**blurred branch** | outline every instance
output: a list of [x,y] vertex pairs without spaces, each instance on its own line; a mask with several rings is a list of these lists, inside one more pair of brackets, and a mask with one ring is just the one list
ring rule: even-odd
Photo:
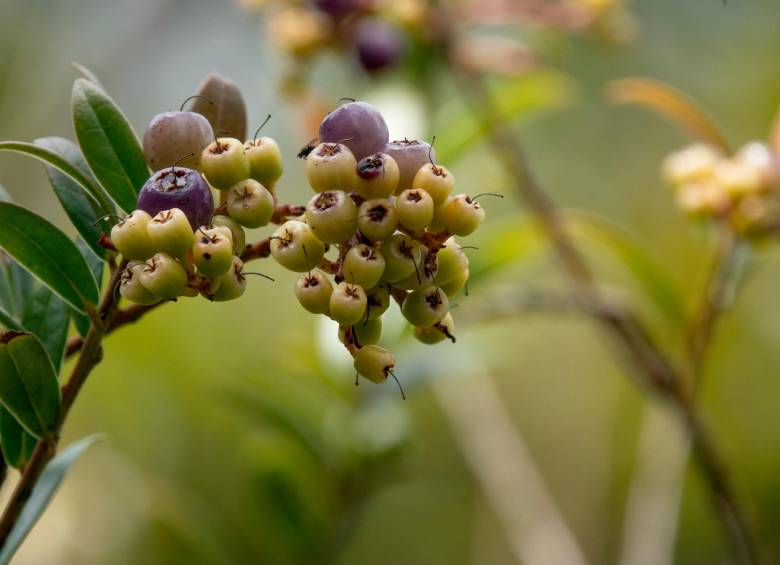
[[490,374],[486,372],[475,378],[450,379],[435,381],[434,391],[473,473],[504,529],[517,562],[527,565],[585,565],[587,561],[573,533],[568,529],[529,452],[522,437],[517,431]]
[[[684,374],[670,363],[653,341],[634,313],[626,307],[619,310],[599,309],[595,318],[608,332],[622,351],[625,360],[633,367],[632,374],[676,410],[687,430],[693,445],[694,454],[707,482],[715,506],[732,543],[738,562],[746,565],[759,563],[760,559],[746,521],[734,495],[726,469],[686,390]],[[535,179],[527,162],[523,149],[498,111],[481,75],[452,66],[464,96],[470,104],[476,116],[485,124],[489,141],[497,157],[513,180],[516,188],[525,203],[540,223],[552,243],[562,269],[569,277],[574,294],[579,300],[594,304],[602,304],[602,299],[589,268],[572,242],[557,208]]]

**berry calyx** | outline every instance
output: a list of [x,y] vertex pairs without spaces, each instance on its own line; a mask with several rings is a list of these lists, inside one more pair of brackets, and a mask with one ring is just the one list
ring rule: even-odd
[[151,221],[151,216],[143,210],[135,210],[114,226],[111,231],[111,242],[125,259],[143,261],[151,257],[157,250],[148,233],[148,226]]
[[434,286],[427,286],[418,290],[414,290],[408,294],[402,305],[402,312],[404,316],[413,326],[422,327],[429,327],[442,320],[448,311],[449,303],[447,296],[443,291]]
[[358,210],[358,218],[357,223],[359,231],[366,237],[375,241],[381,241],[390,237],[395,231],[398,223],[396,209],[392,202],[387,199],[374,199],[364,201],[360,206]]
[[233,300],[238,298],[243,295],[246,289],[246,277],[243,270],[244,263],[237,257],[233,257],[231,266],[226,273],[218,278],[218,285],[213,293],[208,296],[212,301],[219,302]]
[[350,248],[345,256],[342,269],[344,277],[347,282],[357,284],[365,288],[370,288],[376,285],[381,279],[385,269],[385,260],[380,251],[364,244],[359,244]]
[[413,187],[425,190],[431,197],[436,206],[443,204],[451,194],[454,186],[454,177],[445,167],[431,163],[424,164],[415,175],[412,183]]
[[359,374],[368,380],[378,384],[382,383],[391,375],[395,365],[395,357],[391,352],[384,348],[377,345],[365,345],[356,352],[354,358],[354,368]]
[[430,195],[424,190],[415,188],[404,191],[396,199],[395,206],[399,223],[408,229],[415,231],[421,230],[429,226],[433,219],[434,211],[434,203]]
[[391,238],[384,241],[380,247],[380,249],[385,259],[385,271],[383,275],[383,280],[390,283],[395,283],[414,274],[418,269],[418,265],[421,259],[421,251],[420,244],[405,234],[395,234]]
[[162,253],[157,253],[143,265],[138,274],[141,284],[151,293],[162,299],[171,299],[181,295],[185,290],[187,283],[187,274],[181,264],[168,254]]
[[455,343],[454,332],[455,330],[454,321],[450,312],[443,319],[432,326],[428,327],[415,327],[413,331],[414,337],[419,341],[426,344],[432,345],[448,339]]
[[340,106],[327,115],[320,123],[319,138],[322,143],[336,143],[342,141],[352,152],[357,160],[377,152],[389,142],[388,128],[380,112],[370,104],[360,101],[354,101]]
[[184,212],[193,230],[209,221],[214,211],[214,205],[211,190],[203,177],[198,171],[176,166],[172,166],[155,173],[149,178],[140,190],[137,202],[137,207],[153,216],[162,211],[177,208]]
[[259,182],[253,179],[246,179],[232,186],[227,195],[227,211],[229,216],[246,228],[257,228],[267,225],[273,216],[275,204],[272,194]]
[[292,271],[299,272],[306,272],[315,268],[324,255],[325,247],[321,240],[316,237],[311,227],[306,223],[295,220],[289,220],[275,231],[271,239],[270,247],[273,258],[282,266]]
[[302,274],[296,282],[295,290],[295,294],[302,307],[313,314],[323,314],[327,313],[330,307],[330,300],[333,289],[332,284],[324,274],[318,271]]
[[200,274],[207,277],[219,277],[227,273],[233,263],[233,246],[232,237],[227,237],[221,228],[208,228],[202,227],[196,233],[195,242],[192,246],[192,259]]
[[366,199],[386,198],[392,195],[398,187],[399,179],[399,171],[398,166],[391,156],[381,153],[375,153],[360,160],[357,165],[356,172],[355,189],[359,195]]
[[245,152],[242,142],[234,138],[217,138],[202,151],[201,160],[201,169],[208,182],[215,188],[219,190],[227,190],[237,183],[250,177],[251,170],[249,160]]
[[452,198],[447,204],[443,211],[443,218],[446,230],[451,234],[461,236],[466,236],[474,232],[481,224],[485,216],[485,211],[477,201],[465,194],[461,194]]
[[350,239],[355,233],[357,229],[357,224],[355,220],[358,215],[358,209],[351,197],[343,191],[330,190],[314,195],[305,207],[305,219],[316,237],[327,243],[341,243]]
[[329,314],[331,318],[340,324],[345,325],[353,325],[362,319],[365,315],[367,304],[367,298],[364,289],[360,286],[344,282],[340,282],[334,289],[331,295],[329,305]]
[[174,208],[159,212],[149,223],[147,228],[151,241],[157,250],[175,257],[183,257],[193,246],[193,232],[188,219],[182,210]]
[[144,267],[144,263],[137,263],[129,266],[122,272],[120,280],[120,295],[124,298],[135,303],[145,305],[149,305],[157,303],[160,299],[145,288],[140,280],[140,272]]
[[319,192],[330,190],[340,190],[351,191],[355,185],[355,181],[357,161],[348,147],[342,143],[321,143],[312,150],[306,158],[306,172],[309,183],[314,191]]
[[367,312],[366,316],[368,320],[379,319],[390,306],[390,295],[389,286],[382,284],[366,290],[367,302]]
[[174,111],[161,113],[153,117],[143,137],[143,149],[146,162],[153,171],[158,171],[171,166],[181,157],[185,155],[192,155],[180,161],[182,166],[194,169],[199,169],[202,151],[213,139],[214,134],[211,125],[205,117],[195,112]]

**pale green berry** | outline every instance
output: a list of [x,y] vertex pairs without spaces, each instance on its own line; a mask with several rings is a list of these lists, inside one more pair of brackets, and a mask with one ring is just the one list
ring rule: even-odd
[[440,285],[440,287],[445,294],[449,297],[453,297],[464,288],[469,278],[469,269],[464,269],[459,275],[447,282]]
[[461,276],[464,271],[468,270],[469,266],[469,262],[468,258],[456,241],[452,237],[447,240],[442,248],[437,253],[437,265],[436,282],[442,285]]
[[269,137],[262,137],[246,141],[244,145],[244,150],[250,165],[250,173],[251,177],[266,187],[273,187],[278,180],[282,176],[283,170],[281,153],[278,145],[276,141]]
[[246,287],[246,278],[243,272],[243,262],[237,257],[232,257],[232,265],[227,272],[218,278],[218,285],[214,293],[209,296],[211,300],[219,302],[233,300],[238,298],[244,294]]
[[192,248],[192,259],[200,274],[206,277],[219,277],[227,273],[233,264],[233,247],[232,238],[227,237],[222,228],[209,228],[201,227],[196,234],[196,239]]
[[148,213],[142,210],[135,210],[112,228],[111,233],[111,242],[125,259],[143,261],[151,257],[157,250],[149,236],[148,226],[152,218]]
[[228,215],[242,225],[248,228],[257,228],[267,225],[273,216],[275,205],[273,196],[264,186],[254,179],[245,179],[232,186],[227,195],[227,209]]
[[329,312],[330,317],[341,325],[352,325],[360,321],[365,316],[367,305],[367,299],[366,294],[363,288],[357,285],[344,282],[340,282],[334,289],[330,297]]
[[379,318],[389,308],[390,302],[390,294],[389,287],[384,284],[382,284],[366,290],[367,302],[367,317],[369,320]]
[[[380,341],[382,332],[382,322],[380,318],[368,320],[362,320],[352,326],[349,326],[352,330],[354,338],[359,346],[372,345],[376,344]],[[338,334],[340,342],[345,343],[346,326],[340,326]]]
[[306,158],[306,173],[310,186],[317,192],[336,190],[345,191],[353,190],[355,183],[357,162],[354,156],[347,146],[339,143],[320,143]]
[[159,212],[149,223],[147,227],[149,237],[157,250],[175,257],[182,257],[190,250],[193,244],[193,235],[192,228],[187,217],[181,209],[175,208]]
[[144,263],[139,263],[128,267],[122,272],[120,283],[120,293],[123,298],[135,303],[145,305],[149,305],[157,303],[160,299],[145,288],[140,280],[140,271],[144,268]]
[[485,211],[477,201],[473,200],[467,195],[462,194],[452,198],[447,204],[443,212],[446,229],[450,234],[461,236],[466,236],[474,232],[480,225],[484,219],[485,215]]
[[370,288],[376,285],[381,279],[385,269],[385,259],[380,251],[364,244],[359,244],[350,248],[345,256],[342,269],[344,277],[347,282],[357,284],[365,288]]
[[391,352],[377,345],[365,345],[356,352],[354,358],[354,368],[359,374],[370,381],[378,384],[383,383],[392,372],[395,366],[395,357]]
[[306,272],[315,268],[325,254],[325,245],[317,238],[309,225],[303,222],[295,220],[289,220],[274,232],[270,245],[272,257],[282,266],[292,271],[299,272]]
[[454,186],[454,177],[445,167],[428,163],[420,168],[415,176],[412,184],[413,188],[421,189],[427,192],[431,197],[436,206],[443,204],[451,194]]
[[434,207],[433,218],[428,228],[431,233],[437,234],[445,231],[446,227],[444,219],[444,212],[448,204],[452,198],[450,197],[442,204]]
[[[244,230],[240,224],[228,216],[219,214],[214,216],[212,219],[212,226],[216,228],[220,228],[229,230],[233,246],[233,253],[240,256],[246,247],[246,236]],[[197,236],[197,231],[195,235]]]
[[375,241],[382,241],[392,236],[396,229],[398,221],[395,207],[391,201],[387,199],[374,199],[364,201],[360,206],[358,210],[358,218],[357,225],[360,232],[366,237]]
[[396,198],[395,207],[399,224],[413,231],[419,231],[429,226],[433,219],[434,209],[434,203],[430,196],[426,191],[417,188],[404,191]]
[[350,239],[357,232],[357,223],[358,209],[350,196],[346,192],[335,190],[328,190],[315,195],[310,199],[305,208],[305,219],[315,235],[322,241],[328,243],[342,243]]
[[407,277],[414,274],[420,262],[421,256],[421,251],[420,244],[405,234],[396,234],[381,243],[380,249],[385,259],[385,271],[383,277],[384,280],[390,283],[394,283]]
[[171,299],[181,295],[184,291],[188,280],[187,274],[183,267],[170,255],[163,253],[157,253],[143,265],[138,274],[141,284],[152,294],[162,299]]
[[240,181],[250,177],[250,164],[244,150],[243,144],[235,138],[219,138],[207,146],[203,151],[201,157],[201,170],[211,186],[219,190],[227,190]]
[[402,312],[404,316],[413,326],[422,327],[426,327],[431,326],[442,319],[448,312],[449,304],[447,296],[443,291],[434,286],[427,286],[409,293],[403,303],[402,308]]
[[393,287],[409,290],[415,290],[425,286],[437,284],[438,266],[438,257],[436,253],[431,253],[424,247],[421,248],[423,256],[415,272],[400,280],[393,283]]
[[454,322],[451,313],[447,313],[442,320],[430,327],[415,327],[413,331],[414,337],[421,342],[427,344],[435,344],[447,339],[454,340],[454,330],[455,332]]
[[302,274],[296,282],[295,290],[295,294],[301,306],[308,311],[315,314],[323,314],[327,313],[330,307],[330,299],[333,292],[333,287],[330,281],[324,274],[318,271]]
[[355,189],[361,197],[368,199],[387,198],[393,194],[398,186],[400,175],[398,166],[394,159],[385,153],[377,153],[364,158],[357,164],[355,182]]

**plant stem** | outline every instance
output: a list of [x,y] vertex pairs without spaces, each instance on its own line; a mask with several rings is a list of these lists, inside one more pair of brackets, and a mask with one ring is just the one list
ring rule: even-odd
[[59,418],[55,432],[51,437],[38,442],[0,518],[0,547],[4,546],[25,505],[29,499],[37,482],[49,461],[54,457],[60,437],[61,430],[69,412],[80,390],[90,373],[102,359],[101,344],[116,310],[116,288],[120,281],[125,262],[113,274],[97,309],[98,319],[92,321],[90,328],[84,340],[81,352],[68,380],[61,386],[61,401]]
[[[657,393],[677,411],[692,441],[694,454],[707,482],[718,513],[731,540],[739,563],[753,565],[760,563],[757,549],[752,540],[747,524],[734,496],[726,470],[703,424],[696,413],[685,389],[686,381],[678,370],[672,366],[651,339],[648,333],[630,309],[614,308],[596,308],[595,316],[614,338],[641,382]],[[481,75],[463,70],[453,65],[463,93],[479,120],[484,124],[492,148],[505,167],[524,201],[551,240],[562,269],[569,277],[576,297],[590,304],[603,304],[601,294],[595,285],[592,273],[575,246],[555,205],[534,178],[522,148],[498,110]]]

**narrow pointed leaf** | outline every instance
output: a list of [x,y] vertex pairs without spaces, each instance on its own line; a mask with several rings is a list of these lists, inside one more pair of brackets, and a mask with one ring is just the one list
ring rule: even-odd
[[10,412],[0,406],[0,445],[4,459],[9,466],[19,470],[23,469],[30,457],[35,447],[37,440],[22,427]]
[[53,225],[39,216],[19,206],[9,203],[0,203],[0,245],[10,255],[62,298],[77,311],[85,312],[85,304],[97,304],[99,292],[97,283],[85,260],[73,242]]
[[24,154],[40,160],[45,164],[52,166],[73,180],[94,197],[95,201],[100,202],[103,214],[108,214],[113,211],[113,207],[102,188],[98,185],[83,171],[56,153],[46,148],[31,143],[15,141],[0,142],[0,151],[9,151]]
[[34,292],[28,301],[22,319],[22,325],[24,329],[36,335],[48,353],[54,367],[55,374],[59,373],[65,348],[70,316],[69,306],[46,286],[40,285]]
[[135,209],[138,192],[150,174],[139,142],[130,124],[112,99],[103,91],[91,82],[82,78],[75,81],[72,93],[72,111],[75,132],[83,154],[95,176],[122,210],[129,212]]
[[12,199],[10,195],[7,191],[4,186],[0,185],[0,202],[8,202],[12,201]]
[[[104,265],[104,261],[95,255],[81,238],[77,238],[75,244],[84,257],[98,284],[100,287],[103,277]],[[74,324],[82,337],[85,337],[90,327],[90,320],[88,316],[74,310],[72,313]]]
[[70,64],[80,75],[91,82],[96,86],[102,90],[105,90],[102,84],[95,74],[90,69],[78,62],[74,61]]
[[[106,225],[98,220],[106,215],[100,203],[80,185],[50,165],[46,165],[46,171],[53,189],[59,201],[77,231],[98,257],[106,257],[107,250],[98,245],[99,238],[104,232],[101,226]],[[34,143],[56,153],[82,171],[85,175],[92,176],[88,166],[76,144],[67,139],[55,137],[37,138]]]
[[55,432],[58,423],[60,398],[57,378],[50,359],[42,344],[35,335],[25,332],[7,331],[0,338],[0,404],[12,414],[26,430],[39,439]]
[[72,465],[84,452],[88,448],[100,439],[100,436],[89,436],[74,443],[69,446],[48,463],[33,491],[30,498],[21,513],[0,553],[0,565],[7,565],[48,506],[55,493],[61,484],[66,474]]

